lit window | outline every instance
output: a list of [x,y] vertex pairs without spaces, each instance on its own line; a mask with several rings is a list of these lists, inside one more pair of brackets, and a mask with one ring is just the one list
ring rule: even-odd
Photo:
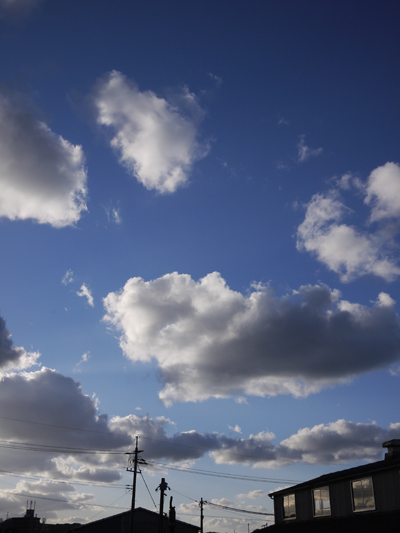
[[328,486],[313,490],[314,508],[314,516],[323,516],[330,515],[331,513],[330,503],[329,490]]
[[295,500],[295,496],[294,494],[290,494],[283,497],[283,503],[284,519],[295,519],[296,517]]
[[355,512],[361,511],[374,510],[375,508],[374,494],[373,491],[372,478],[365,478],[352,482],[353,506]]

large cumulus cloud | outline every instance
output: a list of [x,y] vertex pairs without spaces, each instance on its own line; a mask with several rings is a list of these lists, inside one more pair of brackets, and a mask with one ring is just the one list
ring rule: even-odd
[[348,379],[357,374],[384,367],[396,361],[400,355],[400,327],[393,300],[386,293],[381,293],[375,304],[367,307],[340,300],[340,294],[324,285],[304,286],[294,293],[278,298],[270,288],[257,286],[247,295],[231,290],[218,273],[212,273],[197,282],[188,275],[172,273],[148,282],[139,277],[131,278],[120,291],[108,294],[104,301],[106,312],[104,320],[120,333],[120,345],[125,355],[133,361],[157,360],[164,385],[159,397],[167,404],[177,401],[194,401],[214,397],[226,397],[237,394],[270,395],[290,393],[296,396],[306,395],[325,386]]
[[148,189],[154,189],[161,193],[171,193],[187,182],[194,162],[206,154],[207,148],[198,142],[198,122],[203,113],[194,95],[185,89],[182,94],[168,101],[157,96],[151,91],[140,91],[136,85],[119,72],[113,71],[97,85],[94,96],[98,124],[110,128],[114,134],[110,144],[119,155],[120,162]]
[[46,124],[37,120],[26,108],[19,97],[3,89],[0,93],[0,217],[6,217],[12,220],[32,219],[37,222],[50,224],[55,227],[62,227],[76,223],[86,208],[86,174],[83,151],[80,146],[75,146],[60,136],[52,132]]

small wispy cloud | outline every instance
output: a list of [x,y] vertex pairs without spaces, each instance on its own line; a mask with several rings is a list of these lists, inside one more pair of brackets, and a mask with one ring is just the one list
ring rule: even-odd
[[287,120],[282,117],[281,117],[278,122],[278,125],[289,125],[290,123],[291,122]]
[[75,366],[73,370],[74,374],[75,373],[81,372],[81,368],[80,368],[82,364],[87,362],[90,358],[90,352],[88,351],[83,354],[80,360]]
[[242,431],[239,425],[236,424],[234,427],[230,426],[228,426],[231,430],[237,433],[242,434]]
[[236,403],[241,404],[248,404],[248,402],[246,398],[242,396],[241,396],[235,399],[235,401]]
[[221,86],[223,80],[222,79],[222,78],[212,73],[208,73],[208,76],[216,82],[217,87]]
[[260,489],[255,489],[257,490],[253,490],[247,493],[238,494],[238,496],[237,497],[242,499],[244,498],[253,499],[257,499],[266,496],[267,494],[266,492]]
[[298,150],[298,154],[297,158],[299,162],[303,162],[307,160],[311,157],[314,157],[320,155],[323,151],[322,147],[315,149],[311,148],[305,144],[305,135],[301,135],[299,139],[299,142],[297,146]]
[[70,268],[65,274],[63,278],[62,279],[62,284],[67,285],[70,283],[72,283],[74,280],[74,275],[72,270]]
[[90,290],[86,285],[87,284],[83,283],[80,289],[76,294],[81,297],[86,297],[89,305],[93,307],[94,307],[94,300]]
[[289,170],[290,168],[289,164],[285,162],[279,160],[274,163],[275,168],[277,168],[279,170]]
[[105,207],[106,214],[107,216],[108,222],[117,224],[118,225],[122,223],[122,219],[120,213],[120,208],[110,207]]

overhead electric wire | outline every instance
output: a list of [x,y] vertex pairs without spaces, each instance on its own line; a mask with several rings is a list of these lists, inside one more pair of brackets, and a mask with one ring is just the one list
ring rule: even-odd
[[174,465],[157,462],[148,460],[148,465],[159,465],[169,470],[173,470],[195,474],[204,475],[212,477],[218,477],[246,481],[271,483],[275,483],[279,484],[284,483],[299,483],[302,481],[296,480],[281,479],[271,478],[265,478],[253,476],[240,475],[197,469],[191,468],[181,467]]
[[63,453],[68,454],[105,454],[120,455],[124,455],[127,453],[122,451],[118,452],[110,450],[101,450],[96,449],[61,446],[51,445],[30,443],[14,441],[10,441],[0,440],[0,448],[5,448],[19,450]]
[[[124,455],[128,452],[117,452],[109,450],[99,450],[93,449],[50,445],[11,441],[0,440],[0,448],[5,448],[9,449],[27,451],[31,452],[34,451],[52,453],[57,453],[71,455],[90,454]],[[297,480],[265,478],[254,476],[238,475],[212,471],[185,467],[180,467],[175,464],[171,464],[154,461],[148,461],[149,466],[160,466],[167,469],[172,470],[207,476],[233,479],[245,481],[272,483],[298,483],[302,481]]]
[[274,516],[274,514],[273,513],[269,513],[259,512],[241,509],[231,507],[213,503],[212,502],[204,501],[205,504],[210,505],[219,509],[222,509],[235,512],[239,512],[249,514],[261,515],[266,516]]
[[[98,433],[102,434],[111,435],[112,433],[107,431],[93,430],[82,428],[51,424],[31,421],[8,417],[0,416],[0,420],[1,419],[32,424],[65,429],[81,431],[85,432]],[[142,435],[140,435],[140,439],[161,443],[165,445],[176,446],[188,448],[196,450],[201,450],[207,452],[212,451],[208,448],[169,441],[168,440],[156,439]],[[239,457],[243,457],[256,459],[260,459],[260,457],[255,455],[239,453],[229,452],[231,454]],[[107,452],[110,453],[126,453],[124,452]],[[121,436],[127,434],[121,433]],[[299,481],[295,481],[296,483]]]
[[169,489],[174,492],[175,492],[181,496],[186,498],[194,502],[198,503],[198,500],[196,500],[187,496],[187,495],[182,494],[179,492],[171,488]]
[[148,487],[143,475],[142,471],[140,471],[141,476],[148,492],[153,503],[155,508],[157,509],[157,505],[156,504]]
[[126,484],[121,484],[105,483],[107,482],[101,483],[85,483],[77,481],[71,480],[65,481],[67,480],[62,480],[43,476],[31,475],[16,473],[10,471],[0,470],[0,475],[2,474],[13,477],[19,477],[25,479],[38,479],[66,484],[76,485],[89,486],[108,488],[115,488],[119,489],[126,488]]
[[[103,509],[88,519],[88,520],[92,520],[95,517],[102,513],[106,509],[110,508],[114,508],[125,509],[120,507],[114,507],[114,504],[118,502],[121,499],[128,493],[126,491],[125,493],[111,504],[107,506],[102,506],[95,504],[96,505],[100,507],[103,507]],[[127,508],[126,507],[125,510],[130,510]]]
[[66,429],[77,431],[81,431],[95,433],[105,434],[110,435],[111,433],[110,431],[92,430],[91,429],[74,427],[59,425],[51,424],[40,422],[25,420],[14,418],[2,416],[0,416],[0,419],[25,423],[29,424],[40,425],[44,426],[57,428]]
[[[10,491],[3,490],[4,493],[10,494],[14,496],[25,497],[35,499],[41,499],[66,503],[68,503],[67,499],[54,498],[42,496],[40,496],[36,494],[32,495],[32,494],[17,493]],[[115,506],[103,506],[99,504],[92,504],[98,507],[108,508],[111,507],[115,509],[120,509],[129,510],[128,508]],[[123,497],[120,497],[116,502],[117,501]]]

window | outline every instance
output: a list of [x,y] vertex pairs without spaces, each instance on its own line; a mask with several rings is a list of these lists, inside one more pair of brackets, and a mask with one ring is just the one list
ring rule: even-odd
[[331,514],[330,502],[329,489],[330,487],[326,486],[313,490],[314,510],[314,516],[318,517],[319,516],[326,516]]
[[288,494],[290,495],[285,495],[283,498],[283,509],[284,519],[295,519],[296,517],[295,500],[295,494]]
[[372,510],[376,509],[375,508],[374,494],[373,491],[372,478],[366,478],[358,480],[352,482],[353,504],[354,512]]

